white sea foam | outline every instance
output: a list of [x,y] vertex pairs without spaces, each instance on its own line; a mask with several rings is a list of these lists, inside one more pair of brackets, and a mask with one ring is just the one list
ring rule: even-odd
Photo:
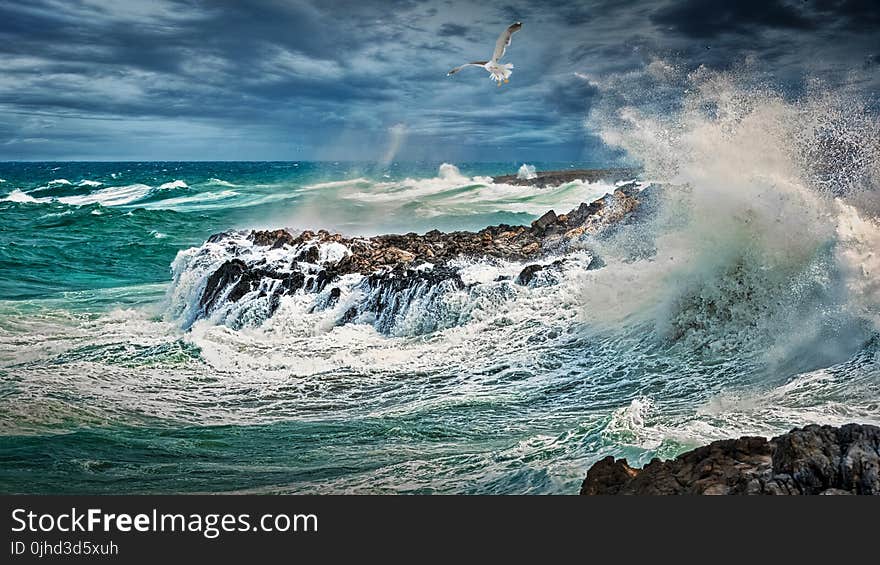
[[[596,117],[608,142],[621,146],[647,164],[649,176],[666,180],[662,213],[656,223],[643,225],[639,236],[653,251],[648,259],[631,263],[631,239],[600,243],[603,259],[618,258],[613,267],[591,272],[583,293],[585,311],[595,320],[617,324],[632,316],[653,319],[659,334],[715,351],[734,350],[741,352],[746,342],[762,349],[777,363],[785,367],[798,357],[801,363],[819,365],[847,358],[868,336],[863,325],[866,309],[876,312],[880,303],[869,273],[876,272],[871,250],[880,236],[876,222],[864,216],[845,195],[816,186],[814,171],[805,166],[804,153],[814,162],[829,158],[818,153],[834,132],[821,125],[843,120],[877,120],[853,108],[841,108],[833,95],[791,104],[775,93],[742,87],[728,75],[704,73],[691,77],[683,109],[678,113],[649,113],[636,106],[626,106]],[[851,171],[852,176],[867,179],[871,171]],[[874,163],[880,156],[874,155],[859,162]]]
[[210,184],[227,187],[233,188],[239,186],[235,184],[222,179],[216,178],[212,178],[207,182]]
[[184,189],[189,188],[186,182],[181,180],[175,180],[173,181],[166,182],[158,186],[158,190],[177,189]]
[[38,201],[33,197],[19,189],[15,189],[0,200],[5,201],[21,203],[31,203]]
[[319,245],[319,262],[324,263],[334,263],[351,254],[351,251],[343,244],[334,242]]
[[57,201],[67,204],[80,206],[97,203],[106,206],[121,206],[133,203],[147,196],[151,190],[150,186],[143,184],[135,184],[131,185],[105,188],[88,194],[68,196],[57,198]]
[[78,181],[77,186],[86,187],[98,187],[103,185],[103,182],[86,179]]

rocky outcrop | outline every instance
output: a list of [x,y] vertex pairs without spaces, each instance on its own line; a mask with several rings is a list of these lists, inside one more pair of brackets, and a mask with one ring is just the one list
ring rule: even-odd
[[768,440],[762,437],[747,437],[718,441],[685,453],[670,461],[653,460],[642,469],[631,468],[625,459],[616,460],[610,456],[595,463],[588,472],[580,490],[583,495],[623,494],[668,495],[724,494],[737,495],[828,495],[835,494],[880,495],[880,428],[870,425],[849,424],[841,427],[810,425]]
[[550,171],[538,171],[533,178],[521,178],[517,175],[505,175],[493,177],[493,182],[498,183],[529,186],[551,187],[575,181],[594,182],[601,180],[611,182],[625,181],[635,178],[638,174],[637,170],[625,168],[618,168],[614,169],[577,169]]
[[[313,263],[319,263],[319,245],[329,243],[337,243],[345,246],[350,252],[336,262],[324,265],[330,278],[352,273],[368,274],[387,269],[403,270],[426,262],[435,266],[461,257],[487,257],[521,261],[537,258],[550,252],[564,251],[565,244],[576,237],[588,233],[596,233],[602,228],[619,220],[634,210],[638,202],[636,184],[630,184],[617,189],[614,193],[559,216],[552,209],[528,226],[495,225],[476,232],[441,232],[436,229],[420,235],[415,233],[382,235],[368,238],[349,238],[322,230],[315,232],[306,230],[295,235],[286,230],[254,231],[247,237],[256,245],[275,249],[283,247],[302,248],[296,260]],[[213,235],[210,241],[221,242],[226,234]]]
[[[510,282],[532,286],[535,274],[544,270],[550,272],[561,264],[554,256],[566,253],[573,243],[588,235],[596,235],[631,214],[639,204],[639,185],[630,183],[597,200],[560,215],[551,210],[528,226],[496,225],[474,232],[442,232],[435,230],[422,234],[394,234],[371,237],[348,237],[322,230],[296,233],[286,230],[230,232],[214,235],[190,260],[192,264],[207,265],[197,301],[198,307],[188,315],[187,324],[246,298],[259,300],[260,318],[271,316],[284,295],[301,291],[313,293],[331,292],[314,306],[320,309],[335,304],[343,293],[333,285],[349,275],[359,275],[360,294],[367,297],[348,309],[339,322],[350,321],[367,312],[379,318],[390,318],[403,304],[400,292],[417,290],[420,295],[438,288],[444,292],[467,288],[454,263],[469,259],[525,263],[522,274]],[[216,256],[226,259],[217,263]],[[409,291],[409,299],[416,295]]]

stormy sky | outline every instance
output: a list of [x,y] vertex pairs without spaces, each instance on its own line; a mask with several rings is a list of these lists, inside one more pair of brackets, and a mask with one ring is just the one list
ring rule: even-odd
[[[89,160],[333,160],[562,161],[599,159],[604,150],[589,126],[588,112],[602,94],[594,84],[605,76],[632,73],[634,81],[657,58],[687,67],[733,68],[747,59],[770,78],[794,92],[808,79],[854,84],[870,97],[877,95],[880,71],[880,2],[869,0],[693,0],[626,1],[504,0],[497,2],[390,0],[19,0],[0,0],[0,160],[84,159]],[[504,59],[516,65],[510,84],[498,89],[481,69],[468,69],[451,78],[445,75],[452,66],[490,57],[497,33],[517,19],[524,24]]]

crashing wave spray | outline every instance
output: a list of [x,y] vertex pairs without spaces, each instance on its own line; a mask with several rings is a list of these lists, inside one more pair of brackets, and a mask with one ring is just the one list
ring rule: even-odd
[[[659,336],[705,352],[767,352],[769,360],[798,371],[847,358],[871,336],[880,306],[876,274],[879,266],[875,252],[880,235],[874,212],[878,182],[878,121],[851,93],[812,89],[801,99],[792,101],[771,88],[745,80],[746,72],[714,73],[701,68],[687,76],[665,62],[654,61],[644,76],[645,88],[632,88],[632,76],[613,78],[600,87],[610,93],[591,117],[606,143],[621,148],[644,165],[646,176],[666,184],[660,211],[651,223],[637,227],[639,238],[651,241],[651,258],[631,263],[631,239],[601,244],[603,257],[618,257],[618,263],[592,273],[583,291],[585,310],[594,321],[618,321],[631,316],[651,318]],[[669,92],[679,92],[679,104],[669,106]],[[663,92],[663,102],[653,96]]]

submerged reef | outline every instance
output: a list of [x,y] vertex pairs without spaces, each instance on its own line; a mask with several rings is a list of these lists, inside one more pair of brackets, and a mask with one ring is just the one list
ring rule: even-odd
[[603,458],[590,468],[581,488],[581,495],[880,495],[880,428],[872,425],[847,424],[838,428],[829,426],[809,425],[771,439],[752,437],[716,441],[667,461],[655,459],[641,469],[631,468],[625,459]]

